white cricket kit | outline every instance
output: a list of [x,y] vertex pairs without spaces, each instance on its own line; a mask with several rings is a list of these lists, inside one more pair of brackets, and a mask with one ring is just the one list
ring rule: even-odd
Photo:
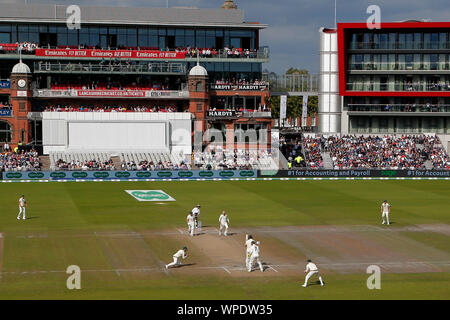
[[224,214],[220,215],[219,220],[220,225],[219,230],[219,235],[221,235],[222,230],[225,229],[224,234],[226,237],[227,235],[229,219],[227,215],[222,215]]
[[308,286],[307,285],[307,283],[310,277],[316,274],[317,274],[320,282],[323,287],[323,281],[321,275],[320,275],[317,267],[314,263],[310,262],[306,265],[306,269],[305,272],[308,272],[305,278],[305,282],[303,286],[304,287]]
[[173,256],[173,262],[166,265],[166,268],[170,267],[174,265],[178,265],[181,264],[180,258],[181,260],[181,258],[185,259],[186,258],[184,249],[183,251],[181,248],[180,250],[176,252]]
[[381,206],[382,212],[382,224],[383,224],[387,221],[388,226],[389,224],[389,212],[391,205],[389,203],[385,203],[383,202]]
[[21,214],[23,214],[23,219],[26,219],[26,199],[24,197],[20,197],[22,198],[19,198],[19,213],[17,219],[20,219]]
[[250,259],[248,266],[248,271],[251,272],[253,267],[254,262],[256,261],[260,269],[262,273],[263,271],[263,269],[262,264],[260,260],[260,250],[258,245],[257,244],[253,244],[251,248]]
[[196,216],[200,215],[200,209],[197,207],[196,207],[191,210],[191,211],[194,217],[198,217]]
[[195,221],[194,216],[189,214],[187,217],[188,229],[188,234],[189,232],[192,237],[194,235],[195,225]]
[[246,266],[248,269],[249,265],[252,251],[252,242],[255,240],[251,239],[247,239],[245,244],[246,246]]

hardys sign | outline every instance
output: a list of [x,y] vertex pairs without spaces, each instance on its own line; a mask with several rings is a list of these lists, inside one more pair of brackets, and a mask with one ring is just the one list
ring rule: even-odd
[[210,179],[219,178],[223,179],[234,178],[256,178],[257,172],[256,170],[182,170],[173,171],[165,170],[163,171],[59,171],[47,172],[41,171],[19,172],[3,172],[3,180],[90,180],[122,180],[135,179],[139,180],[146,179]]
[[124,190],[138,201],[177,201],[172,197],[168,195],[168,194],[161,190]]
[[206,113],[206,117],[211,118],[233,118],[237,117],[236,113],[235,111],[217,110],[208,110]]

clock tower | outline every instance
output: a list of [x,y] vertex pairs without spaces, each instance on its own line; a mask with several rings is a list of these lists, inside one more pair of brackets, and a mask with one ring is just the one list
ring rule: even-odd
[[31,84],[32,75],[29,67],[21,61],[13,67],[10,78],[11,82],[10,100],[12,107],[13,117],[11,120],[12,131],[13,131],[11,144],[11,149],[12,149],[19,144],[28,144],[31,140],[30,124],[28,118],[28,114],[31,110],[32,89]]

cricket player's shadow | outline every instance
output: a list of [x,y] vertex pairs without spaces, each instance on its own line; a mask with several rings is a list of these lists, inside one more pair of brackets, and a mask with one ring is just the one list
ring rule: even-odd
[[37,219],[41,217],[38,216],[31,216],[26,218],[27,220],[32,219]]
[[190,266],[196,265],[196,263],[189,263],[187,264],[181,264],[173,267],[177,268],[180,268]]

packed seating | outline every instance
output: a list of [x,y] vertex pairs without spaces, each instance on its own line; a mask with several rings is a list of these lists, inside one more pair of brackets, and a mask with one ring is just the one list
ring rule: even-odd
[[121,167],[122,170],[137,171],[166,170],[190,170],[191,168],[190,159],[185,157],[181,154],[162,152],[158,152],[153,151],[149,152],[136,152],[120,153]]
[[448,164],[448,156],[443,149],[437,136],[413,135],[391,136],[392,135],[376,136],[365,136],[345,135],[343,136],[332,136],[325,138],[315,138],[329,151],[335,169],[373,168],[386,169],[426,169],[425,162],[429,159],[435,169],[444,169]]
[[226,80],[222,79],[220,80],[216,80],[215,83],[217,85],[256,85],[263,86],[269,84],[265,81],[263,80],[254,79],[256,80],[249,81],[245,79],[228,79]]
[[92,170],[114,170],[114,165],[112,160],[110,154],[106,153],[78,152],[49,152],[50,164],[50,170],[81,170],[85,171]]
[[208,151],[200,152],[198,151],[194,153],[194,163],[198,168],[206,170],[239,170],[262,169],[278,169],[278,164],[277,160],[273,159],[269,150],[245,150],[241,149],[229,150],[225,150],[212,148]]
[[303,153],[305,157],[306,166],[313,169],[319,169],[323,168],[323,159],[321,153],[321,138],[303,137],[302,141],[303,149]]
[[41,163],[38,154],[34,149],[30,151],[22,151],[17,153],[13,152],[8,152],[0,153],[0,170],[5,171],[37,171],[41,170]]

